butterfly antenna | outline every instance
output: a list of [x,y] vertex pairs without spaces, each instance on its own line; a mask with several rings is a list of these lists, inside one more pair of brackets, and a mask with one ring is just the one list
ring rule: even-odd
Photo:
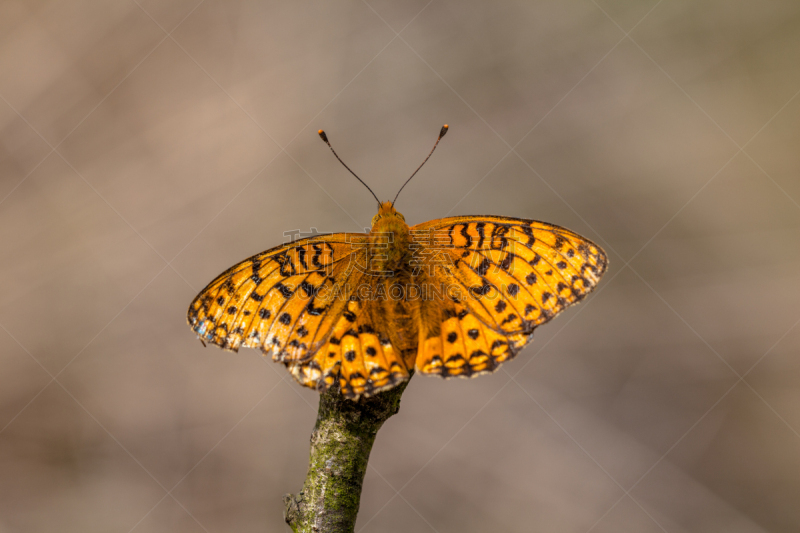
[[397,194],[395,198],[392,202],[393,207],[396,200],[400,193],[406,185],[422,167],[427,161],[431,156],[434,151],[438,145],[439,142],[444,136],[447,132],[449,128],[448,124],[444,124],[441,129],[438,137],[431,151],[422,163],[406,181],[400,189]]
[[321,129],[317,132],[321,138],[329,147],[335,156],[344,167],[370,191],[380,207],[381,202],[369,186],[350,169],[341,159],[332,147],[329,141],[325,132]]

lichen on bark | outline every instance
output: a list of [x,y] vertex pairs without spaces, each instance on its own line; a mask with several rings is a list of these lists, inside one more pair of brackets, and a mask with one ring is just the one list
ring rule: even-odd
[[337,385],[321,393],[317,420],[311,436],[311,444],[309,470],[301,493],[284,495],[285,519],[295,533],[348,533],[353,532],[360,503],[361,491],[370,453],[378,431],[385,421],[398,412],[401,396],[407,385],[408,381],[369,398],[352,401],[343,397]]

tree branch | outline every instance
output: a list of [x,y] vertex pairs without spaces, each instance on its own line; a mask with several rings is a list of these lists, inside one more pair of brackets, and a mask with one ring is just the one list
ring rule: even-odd
[[407,385],[408,381],[368,399],[363,398],[356,402],[343,398],[337,385],[320,394],[320,400],[317,421],[311,436],[310,466],[301,493],[284,495],[285,519],[295,533],[353,533],[360,502],[361,491],[370,453],[377,433],[384,422],[399,411],[400,398]]

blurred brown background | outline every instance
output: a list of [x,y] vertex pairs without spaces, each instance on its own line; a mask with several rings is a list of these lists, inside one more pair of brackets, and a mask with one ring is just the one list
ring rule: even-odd
[[442,123],[452,127],[436,154],[399,198],[398,206],[411,224],[452,214],[497,214],[539,219],[567,226],[606,247],[611,267],[595,295],[538,331],[535,343],[496,374],[472,380],[412,379],[399,413],[378,435],[365,485],[357,531],[776,532],[800,530],[800,63],[800,3],[795,0],[530,1],[380,0],[270,2],[206,0],[1,1],[0,13],[0,532],[284,532],[281,496],[302,486],[318,396],[252,349],[233,354],[201,346],[185,323],[186,306],[207,281],[237,261],[282,242],[287,230],[359,231],[376,211],[371,195],[334,160],[315,132],[324,127],[340,155],[383,198],[390,198],[426,155]]

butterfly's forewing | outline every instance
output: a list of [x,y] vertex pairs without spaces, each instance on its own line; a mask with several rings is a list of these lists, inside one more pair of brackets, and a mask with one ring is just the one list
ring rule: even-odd
[[274,248],[245,260],[218,276],[193,300],[188,313],[188,323],[202,340],[236,352],[241,346],[259,348],[276,361],[283,362],[296,380],[303,385],[324,390],[338,380],[343,394],[353,399],[389,388],[408,378],[408,371],[386,338],[374,331],[361,304],[352,293],[362,281],[368,236],[362,234],[332,234],[317,236]]
[[[190,306],[187,321],[202,340],[236,352],[240,346],[261,348],[278,360],[291,359],[302,359],[311,346],[308,341],[317,337],[322,340],[325,334],[324,326],[342,312],[335,300],[327,298],[337,275],[344,278],[354,252],[349,242],[360,238],[360,234],[333,234],[315,237],[276,247],[247,259],[232,267],[212,281],[194,300]],[[303,342],[291,343],[298,336],[304,338]]]
[[607,268],[607,257],[599,246],[567,229],[537,221],[491,216],[445,218],[414,226],[415,250],[422,263],[434,261],[434,265],[428,265],[428,282],[446,287],[444,301],[422,300],[423,316],[439,316],[440,324],[422,322],[416,366],[421,372],[450,376],[466,376],[492,371],[502,362],[511,358],[529,341],[536,327],[550,320],[567,307],[580,301],[593,289]]

